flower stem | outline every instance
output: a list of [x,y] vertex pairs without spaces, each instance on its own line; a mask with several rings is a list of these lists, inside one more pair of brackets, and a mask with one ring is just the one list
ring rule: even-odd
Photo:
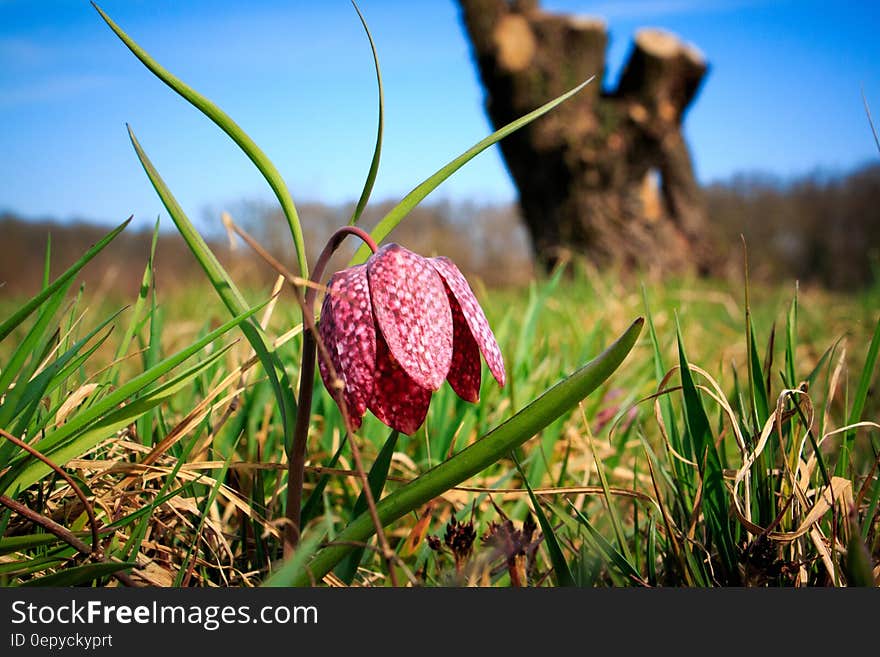
[[[310,421],[314,384],[316,357],[316,344],[315,303],[318,285],[312,285],[307,288],[302,306],[304,327],[297,415],[288,466],[288,479],[286,515],[287,521],[284,534],[284,558],[289,558],[293,553],[299,540],[301,528],[301,514],[308,431]],[[343,226],[333,233],[319,256],[311,275],[311,283],[319,284],[330,258],[348,234],[355,235],[365,242],[374,253],[378,248],[375,242],[367,232],[355,226]]]

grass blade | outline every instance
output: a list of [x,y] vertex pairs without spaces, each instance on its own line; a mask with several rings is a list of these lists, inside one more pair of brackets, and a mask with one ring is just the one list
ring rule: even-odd
[[543,534],[545,543],[549,554],[557,585],[561,587],[569,587],[575,585],[574,579],[553,528],[542,509],[539,500],[534,493],[527,477],[518,459],[514,458],[516,467],[525,485]]
[[374,151],[366,181],[363,190],[348,225],[355,225],[360,218],[370,197],[378,171],[381,155],[384,127],[384,92],[378,56],[375,44],[366,21],[357,4],[352,0],[353,5],[357,13],[368,38],[371,49],[376,74],[378,90],[378,123],[376,141]]
[[[389,472],[392,457],[397,444],[399,433],[396,431],[392,431],[373,464],[367,478],[374,500],[379,500]],[[337,574],[346,584],[351,584],[355,576],[359,565],[366,548],[361,547],[353,550],[340,565]],[[363,490],[358,497],[353,508],[352,518],[355,518],[368,510],[365,492]]]
[[107,24],[129,49],[152,73],[216,124],[236,143],[258,169],[273,190],[283,210],[293,239],[301,276],[308,278],[308,266],[303,235],[298,215],[290,193],[278,170],[265,154],[247,134],[218,106],[165,69],[134,41],[96,4],[92,1],[93,6]]
[[153,266],[159,233],[159,219],[157,218],[154,228],[148,259],[144,271],[137,299],[132,310],[130,321],[117,347],[114,358],[115,363],[111,368],[107,378],[111,381],[115,381],[122,360],[128,352],[130,346],[142,317],[148,296],[153,284]]
[[104,562],[71,567],[56,572],[24,583],[22,586],[33,587],[51,586],[56,587],[82,585],[110,575],[114,573],[135,567],[136,563],[126,563]]
[[[848,423],[852,425],[861,421],[862,415],[872,382],[875,368],[880,350],[880,320],[878,320],[870,343],[853,402],[852,408],[849,417]],[[841,447],[841,451],[836,470],[837,476],[843,476],[848,462],[848,456],[855,438],[855,429],[845,432]]]
[[786,325],[786,344],[785,355],[786,375],[788,379],[786,382],[787,387],[792,388],[798,386],[796,364],[798,313],[798,290],[796,285],[794,296],[787,316]]
[[[132,144],[143,167],[155,189],[178,229],[223,302],[232,315],[240,315],[248,308],[244,298],[215,256],[188,218],[154,167],[129,126],[128,131]],[[278,403],[286,436],[291,436],[297,406],[293,394],[293,388],[283,365],[274,350],[266,346],[265,336],[258,322],[241,322],[241,329],[259,358],[270,381]]]
[[59,542],[59,538],[53,534],[49,533],[44,533],[40,534],[33,534],[13,536],[4,538],[0,538],[0,556],[13,553],[26,551],[31,548],[39,547]]
[[[320,478],[312,491],[303,507],[301,514],[301,524],[305,526],[318,515],[322,501],[322,497],[325,489],[330,480],[330,475],[324,473]],[[325,467],[329,469],[335,468],[339,460],[346,441],[342,440],[334,454]]]
[[728,522],[728,492],[723,479],[723,469],[715,444],[709,421],[699,392],[693,379],[685,352],[680,327],[676,325],[679,355],[680,374],[685,411],[685,422],[693,449],[693,453],[700,467],[704,487],[703,504],[707,511],[707,532],[717,543],[729,573],[735,572],[736,551]]
[[[577,86],[533,111],[506,125],[482,140],[447,164],[413,189],[381,220],[371,234],[374,240],[379,244],[396,227],[408,213],[444,181],[474,157],[503,138],[540,117],[577,93],[595,78],[591,77]],[[364,263],[370,254],[370,250],[366,245],[362,245],[355,254],[350,263],[351,265]]]
[[[518,413],[460,452],[379,501],[376,509],[381,521],[385,525],[420,507],[450,488],[475,475],[529,439],[592,392],[617,369],[635,344],[643,324],[643,318],[638,318],[618,339],[596,358],[550,389]],[[324,548],[309,565],[307,571],[298,575],[294,581],[298,585],[308,585],[312,578],[319,579],[331,570],[351,549],[348,542],[364,542],[375,531],[370,514],[361,514],[336,537],[338,544]]]
[[36,309],[40,307],[44,302],[67,283],[91,260],[119,234],[128,225],[132,218],[130,217],[109,233],[92,247],[57,279],[52,284],[47,286],[39,293],[29,301],[16,310],[12,315],[0,324],[0,342],[4,339]]
[[612,564],[629,580],[642,583],[643,579],[641,575],[638,571],[623,554],[604,538],[601,534],[577,508],[572,505],[569,500],[569,504],[575,513],[577,519],[588,531],[592,539],[607,561]]

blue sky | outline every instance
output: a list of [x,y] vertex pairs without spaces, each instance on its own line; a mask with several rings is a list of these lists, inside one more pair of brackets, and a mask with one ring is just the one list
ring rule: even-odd
[[[0,207],[31,217],[86,218],[111,223],[135,213],[138,226],[148,226],[163,211],[130,146],[123,126],[127,121],[191,218],[198,221],[242,199],[272,201],[271,191],[243,154],[216,127],[146,71],[106,27],[86,0],[0,0]],[[700,180],[708,182],[755,169],[785,177],[817,170],[844,171],[878,157],[862,108],[861,88],[880,117],[880,2],[815,2],[811,0],[625,0],[602,2],[544,0],[545,9],[605,17],[611,37],[608,77],[615,80],[637,28],[651,26],[671,29],[705,53],[712,68],[685,122]],[[368,44],[348,1],[104,0],[101,6],[158,61],[220,105],[260,144],[287,180],[296,200],[349,201],[357,198],[372,154],[377,112],[375,82]],[[382,165],[373,198],[399,198],[432,172],[491,131],[482,106],[482,93],[454,1],[360,0],[379,50],[386,93],[386,128]],[[515,192],[497,148],[480,155],[434,193],[437,198],[500,202],[514,200]]]

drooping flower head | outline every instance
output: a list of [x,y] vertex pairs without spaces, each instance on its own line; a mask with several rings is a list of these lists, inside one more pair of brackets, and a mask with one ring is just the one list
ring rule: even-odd
[[[424,421],[432,395],[447,379],[457,395],[470,402],[478,402],[481,379],[480,352],[485,358],[490,371],[501,386],[505,384],[504,364],[497,342],[469,284],[454,263],[446,257],[425,258],[391,242],[378,250],[365,264],[342,270],[331,277],[321,310],[319,333],[336,374],[343,384],[343,395],[352,426],[358,428],[366,411],[370,410],[385,424],[406,434],[414,433]],[[323,357],[319,359],[319,367],[325,386],[333,394],[333,376]]]

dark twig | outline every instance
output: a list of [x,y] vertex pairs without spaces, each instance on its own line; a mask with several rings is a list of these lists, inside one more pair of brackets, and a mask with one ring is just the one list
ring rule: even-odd
[[[34,511],[25,505],[5,495],[0,495],[0,504],[8,508],[45,529],[84,555],[93,557],[98,561],[106,563],[112,563],[112,561],[103,556],[98,556],[82,541],[66,528],[49,518]],[[137,585],[128,574],[120,570],[112,574],[118,581],[127,586],[136,587]]]
[[880,150],[880,138],[874,124],[868,103],[867,99],[864,93],[864,89],[861,90],[862,97],[865,110],[874,139],[879,152]]
[[[230,228],[289,283],[302,310],[304,327],[297,417],[288,461],[287,516],[284,537],[284,558],[290,558],[299,540],[301,531],[301,513],[306,454],[307,435],[310,421],[317,350],[321,351],[321,357],[335,382],[340,382],[318,333],[315,321],[315,303],[318,290],[323,289],[320,282],[330,258],[346,236],[353,235],[362,239],[374,253],[379,247],[367,232],[355,226],[346,226],[339,229],[331,236],[318,258],[309,281],[304,281],[291,273],[250,235],[227,217],[223,222]],[[357,444],[353,437],[350,420],[341,385],[334,386],[333,397],[340,406],[348,434],[357,473],[362,482],[365,499],[377,532],[377,537],[383,554],[389,566],[389,574],[393,585],[398,586],[395,572],[391,567],[392,551],[383,530]],[[305,296],[301,295],[299,286],[306,286]]]
[[91,527],[92,545],[89,552],[95,555],[100,555],[99,533],[99,529],[93,506],[71,476],[67,474],[64,470],[50,459],[28,444],[15,436],[0,428],[0,434],[7,440],[30,454],[48,466],[67,482],[84,506]]
[[349,430],[349,443],[351,447],[354,464],[363,486],[363,491],[370,515],[377,532],[377,539],[381,548],[381,552],[387,564],[388,570],[392,585],[395,587],[399,586],[393,566],[393,559],[396,555],[391,549],[386,536],[383,530],[381,520],[378,515],[374,497],[362,461],[359,448],[352,432]]

